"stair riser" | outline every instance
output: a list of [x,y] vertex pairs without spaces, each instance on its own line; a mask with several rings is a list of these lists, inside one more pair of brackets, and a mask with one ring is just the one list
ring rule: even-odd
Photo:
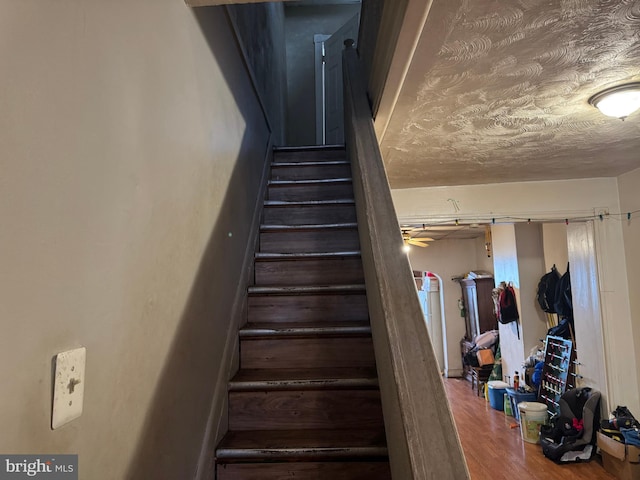
[[346,160],[346,154],[344,150],[335,150],[323,149],[325,150],[307,151],[288,151],[290,152],[283,151],[274,153],[274,162],[317,162],[326,160],[327,161],[341,161]]
[[308,165],[302,164],[290,166],[288,165],[283,166],[274,164],[271,168],[270,180],[309,180],[326,179],[347,178],[351,178],[351,169],[349,164],[330,164],[325,165],[311,164]]
[[309,259],[301,258],[294,260],[272,261],[274,260],[260,261],[255,262],[255,285],[261,286],[310,285],[357,284],[364,284],[364,276],[361,258],[357,257],[337,258],[325,258]]
[[392,480],[388,462],[307,462],[301,463],[288,462],[284,463],[234,464],[217,465],[218,480],[282,480],[287,479],[312,480]]
[[340,223],[356,222],[356,212],[353,204],[330,204],[328,205],[283,206],[265,206],[263,213],[263,223],[274,225],[310,225]]
[[342,294],[294,295],[250,295],[248,301],[248,321],[264,323],[308,322],[364,321],[368,320],[368,310],[366,296],[364,293],[346,295]]
[[323,230],[295,231],[263,232],[260,235],[260,251],[264,253],[314,253],[323,252],[356,251],[360,249],[360,244],[357,229],[343,229],[335,230],[331,229]]
[[333,338],[329,337],[305,338],[284,338],[280,337],[256,339],[240,339],[240,366],[245,369],[256,368],[321,368],[344,367],[374,367],[375,363],[372,340],[368,337],[351,337]]
[[305,390],[307,391],[229,392],[229,428],[234,431],[251,430],[277,430],[339,428],[346,429],[379,428],[383,427],[383,420],[379,390]]
[[341,182],[333,184],[311,184],[277,185],[273,185],[268,188],[267,199],[277,201],[288,201],[290,202],[297,201],[331,200],[348,199],[353,199],[353,188],[351,183]]

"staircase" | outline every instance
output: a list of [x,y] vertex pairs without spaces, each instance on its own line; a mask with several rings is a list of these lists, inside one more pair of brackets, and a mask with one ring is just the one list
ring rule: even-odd
[[271,480],[289,478],[305,480],[387,480],[391,478],[368,314],[350,170],[343,147],[315,147],[304,149],[280,149],[275,152],[261,226],[258,251],[255,255],[255,284],[248,290],[248,323],[239,330],[240,350],[240,370],[229,383],[229,430],[215,451],[217,480]]

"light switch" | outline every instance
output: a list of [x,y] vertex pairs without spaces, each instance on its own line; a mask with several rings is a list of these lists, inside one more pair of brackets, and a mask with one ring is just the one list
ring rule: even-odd
[[66,424],[81,415],[83,410],[83,402],[85,379],[86,347],[80,348],[60,353],[56,356],[55,369],[53,405],[52,412],[52,422],[51,426],[54,430]]

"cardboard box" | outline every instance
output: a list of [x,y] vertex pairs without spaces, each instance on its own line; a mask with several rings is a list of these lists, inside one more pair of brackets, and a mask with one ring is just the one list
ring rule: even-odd
[[491,349],[481,349],[477,351],[477,356],[479,364],[480,367],[487,365],[493,365],[495,361],[493,353]]
[[640,480],[640,448],[634,446],[622,444],[609,437],[598,432],[597,437],[598,446],[600,449],[605,470],[621,480]]

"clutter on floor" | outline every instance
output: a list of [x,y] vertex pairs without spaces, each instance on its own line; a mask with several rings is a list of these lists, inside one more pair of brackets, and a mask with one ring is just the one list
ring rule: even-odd
[[610,415],[608,419],[601,421],[600,430],[597,435],[597,444],[601,452],[604,468],[618,479],[625,480],[640,480],[640,424],[626,406],[618,406]]
[[627,480],[640,480],[640,424],[629,410],[622,406],[617,407],[606,420],[600,420],[600,392],[589,387],[577,386],[580,375],[576,373],[577,359],[572,339],[548,335],[542,346],[534,349],[524,363],[521,371],[513,373],[513,377],[503,376],[498,332],[491,331],[471,344],[465,355],[465,361],[470,362],[469,368],[474,372],[472,387],[478,394],[481,389],[492,409],[500,411],[513,418],[507,427],[519,429],[523,442],[540,445],[541,455],[558,464],[567,464],[591,461],[598,451],[601,455],[604,468],[618,479]]

